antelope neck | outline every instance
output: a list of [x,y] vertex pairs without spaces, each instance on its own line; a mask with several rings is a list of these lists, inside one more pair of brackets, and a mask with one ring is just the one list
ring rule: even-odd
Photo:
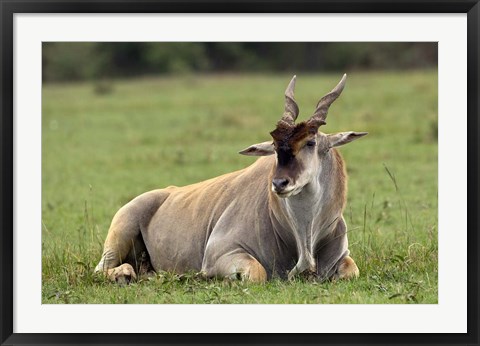
[[328,192],[332,187],[323,173],[331,172],[332,161],[331,154],[328,154],[322,162],[322,166],[318,175],[314,180],[305,186],[299,194],[284,199],[276,197],[281,210],[279,214],[282,215],[282,220],[286,231],[290,233],[295,239],[297,250],[298,258],[296,266],[290,271],[289,277],[307,270],[316,272],[315,249],[316,244],[327,234],[332,224],[332,220],[327,220],[324,210],[328,209],[329,204],[328,197],[332,195]]

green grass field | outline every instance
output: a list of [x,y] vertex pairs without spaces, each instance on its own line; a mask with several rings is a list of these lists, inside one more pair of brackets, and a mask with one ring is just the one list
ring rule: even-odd
[[[120,207],[134,197],[146,191],[170,185],[186,185],[245,167],[253,162],[255,158],[238,155],[238,151],[254,143],[266,140],[283,112],[283,92],[292,75],[232,75],[164,77],[114,81],[108,93],[98,93],[92,83],[68,84],[48,84],[43,86],[42,142],[42,303],[377,303],[438,303],[437,190],[437,71],[432,71],[374,73],[350,72],[345,91],[331,108],[324,131],[368,131],[370,135],[339,149],[347,162],[349,177],[348,203],[344,215],[348,225],[351,254],[362,273],[358,280],[318,283],[299,279],[289,282],[275,280],[263,285],[215,280],[201,280],[194,273],[181,275],[165,272],[122,288],[92,273],[99,259],[111,219]],[[298,74],[296,93],[301,121],[311,115],[317,101],[337,83],[342,74],[313,75]]]

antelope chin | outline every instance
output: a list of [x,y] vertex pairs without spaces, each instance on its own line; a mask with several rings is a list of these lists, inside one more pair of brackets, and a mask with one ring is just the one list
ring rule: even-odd
[[278,197],[282,198],[286,198],[290,197],[293,193],[293,191],[290,191],[286,192],[275,192]]

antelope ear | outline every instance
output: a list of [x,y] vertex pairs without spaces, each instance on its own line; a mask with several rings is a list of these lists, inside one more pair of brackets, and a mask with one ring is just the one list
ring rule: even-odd
[[330,147],[337,147],[346,144],[364,136],[368,134],[368,132],[355,132],[349,131],[351,132],[343,132],[335,134],[331,134],[327,136],[328,140],[330,144]]
[[269,141],[265,142],[252,145],[245,149],[239,152],[239,154],[250,156],[266,156],[271,155],[275,153],[274,146],[272,141]]

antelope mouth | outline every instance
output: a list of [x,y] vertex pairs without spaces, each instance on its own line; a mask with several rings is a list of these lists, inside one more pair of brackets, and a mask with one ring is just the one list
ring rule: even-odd
[[294,192],[296,192],[294,188],[293,188],[286,190],[277,191],[273,186],[272,189],[272,190],[278,197],[282,198],[286,198],[291,196],[297,193]]

